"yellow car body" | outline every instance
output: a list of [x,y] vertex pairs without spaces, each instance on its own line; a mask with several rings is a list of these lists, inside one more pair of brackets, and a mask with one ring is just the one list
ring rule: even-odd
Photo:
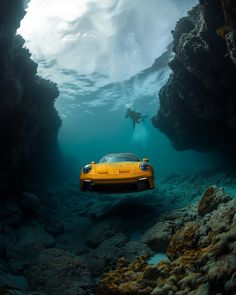
[[[155,186],[154,181],[154,170],[152,166],[148,163],[148,159],[144,159],[141,162],[136,155],[129,153],[118,153],[116,154],[110,154],[106,155],[101,159],[99,163],[92,162],[84,167],[81,171],[80,178],[80,189],[83,191],[118,191],[116,192],[125,191],[125,192],[132,191],[139,191],[149,189],[154,189]],[[141,169],[145,167],[145,171]],[[116,161],[112,161],[113,158]]]

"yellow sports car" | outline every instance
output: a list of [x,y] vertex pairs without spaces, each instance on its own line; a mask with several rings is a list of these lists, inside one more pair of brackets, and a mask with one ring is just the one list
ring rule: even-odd
[[83,191],[102,191],[117,192],[140,191],[149,189],[153,189],[155,187],[154,180],[154,171],[152,165],[148,164],[149,160],[145,158],[141,161],[139,159],[135,154],[129,153],[114,153],[105,155],[98,163],[92,162],[82,168],[80,176],[80,189]]

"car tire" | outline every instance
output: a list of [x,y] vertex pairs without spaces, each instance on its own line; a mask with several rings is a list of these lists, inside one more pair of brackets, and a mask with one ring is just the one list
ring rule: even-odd
[[146,190],[149,189],[149,185],[148,180],[141,180],[143,181],[138,181],[137,184],[137,190],[140,191]]

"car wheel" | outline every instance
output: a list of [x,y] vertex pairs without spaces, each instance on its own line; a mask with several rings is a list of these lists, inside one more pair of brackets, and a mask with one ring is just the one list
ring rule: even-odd
[[83,190],[86,191],[92,191],[92,184],[89,182],[83,182]]
[[148,189],[149,187],[149,185],[148,180],[141,180],[143,181],[138,181],[137,184],[137,189],[138,191],[142,191]]

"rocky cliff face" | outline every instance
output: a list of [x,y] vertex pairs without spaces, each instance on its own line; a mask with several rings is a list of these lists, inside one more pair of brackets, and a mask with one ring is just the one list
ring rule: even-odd
[[10,189],[19,190],[23,183],[30,178],[38,176],[41,169],[46,167],[57,151],[57,133],[61,123],[60,119],[54,107],[54,101],[59,93],[56,85],[37,76],[37,65],[31,60],[29,51],[23,47],[25,41],[19,36],[15,36],[16,30],[19,26],[21,20],[25,14],[23,5],[23,1],[15,0],[12,1],[4,0],[0,2],[0,138],[1,142],[0,149],[0,191],[7,191]]
[[236,90],[235,86],[236,80],[236,6],[234,0],[223,0],[219,1],[209,0],[200,0],[200,3],[189,12],[188,16],[179,20],[173,33],[175,58],[170,62],[170,66],[173,72],[170,77],[167,83],[160,91],[160,108],[156,116],[152,118],[153,125],[158,128],[169,137],[173,145],[177,150],[192,149],[200,151],[208,151],[214,149],[231,151],[235,150],[236,144],[235,138],[236,132]]

